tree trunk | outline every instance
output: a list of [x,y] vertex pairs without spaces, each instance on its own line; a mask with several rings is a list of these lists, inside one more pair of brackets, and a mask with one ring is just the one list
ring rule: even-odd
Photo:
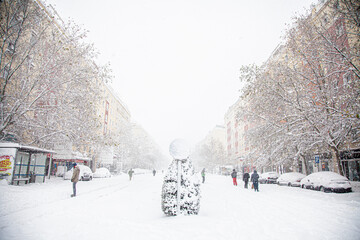
[[334,171],[339,173],[340,175],[344,176],[344,172],[342,164],[341,165],[340,153],[338,149],[334,147],[331,147],[331,149],[335,156],[335,160],[334,158],[333,163]]
[[309,174],[308,169],[308,162],[306,160],[304,155],[302,154],[300,154],[301,157],[304,164],[305,171],[304,169],[303,172],[306,176],[307,175]]

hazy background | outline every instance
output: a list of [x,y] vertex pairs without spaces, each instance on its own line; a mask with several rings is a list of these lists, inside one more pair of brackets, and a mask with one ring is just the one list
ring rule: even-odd
[[88,41],[93,42],[100,53],[98,63],[110,62],[115,77],[112,86],[127,105],[132,115],[132,119],[142,126],[166,152],[171,141],[176,138],[185,138],[193,144],[203,139],[216,124],[224,124],[224,115],[230,106],[237,100],[240,83],[238,78],[240,66],[252,63],[260,64],[265,61],[280,42],[285,29],[296,12],[303,12],[314,0],[150,0],[106,0],[102,1],[88,0],[48,0],[47,3],[52,4],[64,20],[73,19],[76,23],[89,31]]

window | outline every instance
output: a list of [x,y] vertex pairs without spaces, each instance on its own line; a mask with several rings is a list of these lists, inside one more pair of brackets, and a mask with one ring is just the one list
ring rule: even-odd
[[37,33],[34,31],[32,31],[30,41],[30,45],[33,46],[38,42]]
[[324,25],[327,25],[329,23],[329,19],[327,15],[324,15],[323,19],[322,20]]
[[15,52],[15,44],[12,42],[8,42],[8,45],[6,51],[7,53],[12,54]]
[[337,37],[341,37],[344,33],[344,27],[342,23],[340,21],[340,23],[336,25],[335,29],[336,35]]
[[343,75],[343,85],[346,86],[350,84],[351,80],[351,74],[349,73],[347,73]]
[[104,125],[104,130],[103,134],[106,135],[107,133],[107,124]]

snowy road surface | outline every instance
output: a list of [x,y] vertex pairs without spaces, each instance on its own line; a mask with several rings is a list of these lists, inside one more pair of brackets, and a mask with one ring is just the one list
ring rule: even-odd
[[345,194],[325,193],[297,188],[282,187],[275,185],[260,185],[260,193],[243,187],[241,181],[237,187],[232,186],[232,178],[222,176],[208,175],[205,183],[201,187],[202,195],[200,213],[196,216],[165,217],[161,210],[161,197],[162,175],[153,176],[149,174],[135,175],[130,183],[126,174],[108,179],[95,179],[89,182],[78,182],[78,197],[70,198],[72,187],[69,180],[51,179],[43,184],[33,184],[20,186],[0,185],[0,239],[42,240],[53,239],[57,240],[72,239],[124,239],[165,240],[180,239],[184,240],[201,239],[207,240],[218,239],[230,240],[241,239],[341,239],[360,239],[360,192]]

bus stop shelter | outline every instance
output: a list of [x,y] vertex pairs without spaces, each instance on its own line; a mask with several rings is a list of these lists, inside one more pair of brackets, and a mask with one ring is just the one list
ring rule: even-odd
[[52,163],[52,156],[55,152],[51,150],[43,149],[31,146],[28,146],[17,143],[7,142],[2,142],[0,145],[0,177],[1,181],[7,180],[8,184],[18,185],[22,185],[30,183],[40,183],[45,182],[46,176],[50,175],[50,171]]

